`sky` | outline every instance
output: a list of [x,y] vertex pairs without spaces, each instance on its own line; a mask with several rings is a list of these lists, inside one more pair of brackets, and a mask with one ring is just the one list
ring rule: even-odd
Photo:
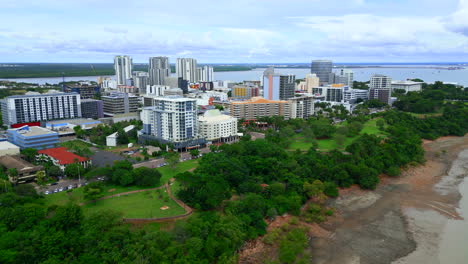
[[313,59],[330,59],[341,62],[468,62],[468,0],[264,0],[140,0],[136,1],[108,0],[0,0],[0,62],[95,62],[112,63],[114,55],[131,55],[135,63],[147,62],[149,56],[168,56],[173,63],[177,57],[195,58],[202,63],[288,63],[309,62]]

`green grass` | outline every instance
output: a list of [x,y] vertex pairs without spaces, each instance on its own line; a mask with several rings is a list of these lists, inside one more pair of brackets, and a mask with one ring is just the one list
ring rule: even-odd
[[191,169],[196,168],[198,161],[196,160],[189,160],[187,161],[181,162],[177,164],[176,168],[174,169],[167,165],[158,169],[162,175],[161,182],[161,183],[165,183],[166,182],[171,178],[175,177],[176,175],[180,173],[185,172]]
[[420,118],[433,117],[440,116],[443,114],[441,113],[426,113],[422,114],[409,112],[408,113],[415,117]]
[[[123,195],[119,197],[114,197],[109,199],[97,201],[96,203],[86,204],[83,208],[86,215],[98,211],[111,209],[122,213],[124,218],[150,218],[174,216],[183,214],[186,211],[168,196],[164,189],[159,192],[157,190],[141,192],[127,195]],[[168,206],[170,209],[164,210],[159,209],[164,206]]]
[[92,147],[92,145],[88,143],[84,142],[80,140],[73,140],[69,141],[60,143],[60,147],[61,146],[65,147],[69,149],[74,149],[78,147],[79,148]]
[[[352,144],[354,140],[360,136],[356,136],[354,137],[346,137],[343,147],[340,148],[336,142],[333,138],[328,139],[324,139],[318,140],[318,151],[330,151],[336,149],[344,150],[348,145]],[[302,134],[298,134],[293,137],[294,141],[289,148],[290,150],[294,150],[298,149],[302,151],[307,151],[312,147],[312,143],[306,141]],[[360,133],[360,135],[365,134],[369,134],[376,135],[385,136],[385,132],[379,130],[376,124],[378,120],[383,118],[378,118],[367,121],[363,128]],[[342,126],[346,124],[344,122],[337,125],[338,126]]]

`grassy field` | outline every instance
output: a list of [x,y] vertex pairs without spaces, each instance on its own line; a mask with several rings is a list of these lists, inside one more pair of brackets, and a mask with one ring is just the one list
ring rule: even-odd
[[168,166],[166,166],[159,168],[158,169],[162,175],[161,182],[161,183],[165,183],[166,182],[171,178],[175,177],[178,173],[181,173],[192,169],[197,167],[198,161],[196,160],[190,160],[182,162],[181,162],[177,165],[175,169],[172,168]]
[[[335,149],[339,149],[343,150],[355,140],[358,136],[355,137],[346,137],[343,147],[340,148],[336,142],[333,138],[328,139],[324,139],[318,140],[318,151],[330,151]],[[312,146],[312,142],[307,142],[302,134],[298,134],[294,136],[294,142],[290,145],[289,150],[294,150],[298,149],[304,151],[309,150]],[[376,124],[378,120],[383,118],[376,118],[369,121],[365,123],[363,128],[360,133],[361,134],[385,135],[385,133],[379,130]],[[339,124],[340,127],[345,124]]]
[[68,141],[60,143],[60,146],[67,147],[65,148],[72,149],[79,148],[92,147],[92,145],[88,143],[84,142],[80,140],[70,140],[72,141]]
[[420,118],[433,117],[440,116],[443,114],[441,113],[425,113],[423,114],[413,113],[410,112],[408,113],[415,117]]
[[[125,218],[149,218],[175,216],[183,214],[185,210],[169,197],[165,190],[163,189],[157,190],[147,191],[115,197],[109,199],[98,201],[95,203],[87,204],[83,206],[85,214],[89,214],[97,211],[113,209],[121,212]],[[170,207],[164,211],[160,208],[164,206]]]

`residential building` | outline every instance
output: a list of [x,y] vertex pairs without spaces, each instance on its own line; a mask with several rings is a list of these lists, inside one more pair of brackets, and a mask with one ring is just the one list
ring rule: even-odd
[[82,157],[74,153],[70,152],[64,147],[57,147],[55,148],[51,148],[39,150],[36,158],[39,160],[47,160],[51,161],[54,165],[59,167],[63,171],[65,170],[66,166],[77,163],[81,164],[85,168],[89,167],[92,164],[90,159],[86,157]]
[[189,81],[186,80],[181,77],[179,77],[178,80],[178,88],[182,89],[183,93],[183,94],[187,94],[188,93],[188,89]]
[[[196,82],[198,81],[197,76],[197,61],[196,59],[188,58],[177,58],[176,63],[176,73],[177,77],[181,78],[189,82]],[[184,88],[179,86],[179,88]]]
[[339,84],[343,84],[348,87],[351,88],[353,87],[354,77],[354,73],[352,70],[348,69],[340,69],[339,74],[337,75],[335,75],[335,82],[333,83]]
[[368,90],[356,89],[345,89],[344,92],[344,101],[354,103],[357,99],[361,99],[365,101],[368,100],[369,95],[369,91]]
[[231,116],[222,114],[218,109],[205,111],[204,115],[199,117],[200,134],[212,143],[223,142],[232,142],[238,138],[237,129],[237,119]]
[[249,100],[245,101],[232,101],[230,109],[230,115],[239,119],[244,119],[248,120],[257,119],[258,117],[271,116],[282,116],[286,119],[289,119],[290,111],[290,105],[288,101],[282,100],[270,100],[259,97],[254,97]]
[[148,69],[149,77],[149,84],[152,85],[165,85],[166,83],[166,78],[170,77],[171,71],[171,69],[168,57],[150,57],[149,60],[149,65]]
[[214,74],[213,67],[211,66],[205,66],[197,68],[198,81],[201,82],[212,82],[214,79]]
[[293,119],[298,118],[304,119],[308,119],[309,117],[314,115],[314,105],[315,99],[313,96],[307,95],[303,95],[303,96],[291,98],[287,100],[290,104],[290,113],[289,118]]
[[85,100],[81,100],[81,109],[82,117],[85,118],[92,118],[96,119],[105,117],[104,116],[103,106],[103,102],[102,100],[88,99],[83,99]]
[[19,155],[20,153],[20,148],[17,146],[7,141],[1,141],[0,144],[0,156],[13,155]]
[[107,116],[113,116],[117,114],[122,114],[134,112],[137,112],[139,107],[140,101],[140,97],[125,93],[117,92],[113,92],[109,94],[111,95],[102,96],[104,114]]
[[314,95],[320,95],[325,97],[325,101],[330,102],[342,102],[344,99],[344,94],[345,86],[342,84],[333,84],[331,85],[318,87],[312,89]]
[[143,122],[143,129],[139,139],[140,143],[150,140],[156,140],[164,144],[169,143],[173,144],[176,149],[186,149],[199,146],[204,145],[206,141],[199,133],[197,114],[197,108],[196,99],[185,98],[178,96],[168,96],[164,97],[155,98],[155,106],[142,108],[141,119]]
[[132,58],[129,56],[115,56],[114,61],[114,66],[117,83],[117,85],[126,85],[127,80],[132,78],[133,64]]
[[384,75],[376,74],[371,77],[369,87],[375,89],[391,89],[392,87],[392,78]]
[[168,89],[164,91],[164,96],[183,96],[183,92],[182,89],[178,88],[170,88],[172,89]]
[[132,94],[136,95],[139,94],[139,90],[138,87],[130,85],[118,85],[117,90],[122,93]]
[[199,89],[203,91],[210,91],[214,90],[214,84],[211,80],[210,82],[201,82],[199,83],[200,87]]
[[81,99],[91,99],[95,98],[100,95],[100,91],[101,87],[97,85],[92,85],[84,83],[82,83],[82,84],[65,88],[65,92],[72,93],[77,93],[79,94]]
[[243,85],[236,85],[232,88],[232,92],[231,93],[233,98],[236,99],[249,99],[253,97],[258,97],[259,95],[259,88],[255,86]]
[[378,88],[370,88],[369,91],[369,100],[377,99],[378,100],[383,103],[390,104],[391,96],[391,89],[385,88],[380,89]]
[[320,81],[319,77],[315,74],[307,74],[305,78],[305,82],[306,88],[307,93],[312,94],[312,89],[320,86]]
[[327,85],[332,83],[334,82],[329,80],[333,78],[333,74],[332,70],[333,66],[333,62],[330,60],[313,60],[311,66],[311,72],[312,74],[316,74],[319,79],[321,87],[322,86]]
[[295,85],[295,75],[286,75],[276,74],[273,68],[270,68],[264,71],[263,78],[263,98],[270,100],[286,100],[290,98],[294,97]]
[[166,85],[148,85],[146,89],[146,95],[151,96],[162,96],[166,95],[163,93],[167,90],[171,89],[171,87]]
[[18,155],[13,156],[8,155],[0,157],[0,164],[7,169],[16,169],[19,174],[15,177],[9,177],[9,182],[16,184],[24,183],[34,181],[36,177],[37,172],[43,170],[43,166],[36,166],[24,160]]
[[101,86],[104,90],[108,91],[109,90],[113,90],[117,89],[117,82],[116,80],[112,80],[110,77],[106,77],[106,78],[102,80],[102,82]]
[[422,91],[422,86],[423,82],[416,82],[407,80],[405,81],[392,81],[391,83],[391,87],[392,91],[396,90],[397,89],[405,90],[406,94],[408,92],[418,92]]
[[56,147],[54,146],[59,143],[59,133],[55,132],[48,129],[36,126],[31,126],[31,127],[27,125],[19,128],[7,129],[7,137],[8,141],[18,146],[22,149],[29,148],[40,149]]
[[134,79],[134,85],[137,89],[138,88],[139,93],[142,94],[146,93],[146,88],[148,84],[149,86],[149,75],[147,72],[143,72],[139,71],[140,72],[134,72],[133,81]]
[[81,117],[81,105],[80,95],[76,93],[65,93],[54,91],[49,91],[49,92],[42,94],[34,92],[30,92],[25,95],[11,96],[4,98],[1,102],[1,106],[4,124],[9,126],[15,124],[67,118],[76,118]]

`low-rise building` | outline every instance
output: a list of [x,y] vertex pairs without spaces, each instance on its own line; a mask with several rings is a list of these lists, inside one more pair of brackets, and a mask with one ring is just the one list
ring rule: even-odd
[[21,149],[30,148],[38,149],[51,148],[55,147],[55,145],[59,143],[59,135],[58,133],[45,128],[34,126],[24,126],[19,128],[9,129],[7,131],[7,135],[8,141],[20,147]]
[[232,101],[230,108],[230,115],[239,119],[244,119],[249,120],[256,119],[260,117],[269,116],[282,116],[286,119],[290,119],[290,104],[288,101],[280,100],[269,100],[259,97],[254,97],[249,100],[245,101]]
[[358,89],[345,89],[344,92],[344,101],[354,103],[357,99],[361,99],[365,101],[368,100],[369,92],[368,90]]
[[113,92],[106,96],[102,96],[104,114],[107,116],[113,116],[119,114],[123,114],[135,112],[138,112],[140,101],[140,97],[125,93]]
[[0,164],[7,169],[16,169],[18,175],[15,177],[9,177],[9,181],[13,183],[24,183],[34,181],[36,177],[37,172],[43,170],[43,166],[36,166],[24,160],[18,155],[13,156],[7,155],[0,157]]
[[416,82],[407,80],[405,81],[392,81],[391,83],[391,87],[392,91],[399,89],[405,90],[406,94],[408,92],[419,92],[422,90],[422,86],[423,82]]
[[83,99],[85,100],[81,100],[81,107],[82,117],[85,118],[95,118],[95,119],[104,117],[103,105],[103,101],[99,100],[89,99]]
[[[117,139],[118,137],[118,132],[116,132],[106,137],[106,145],[108,146],[112,146],[114,147],[118,145]],[[135,128],[135,126],[133,125],[129,125],[123,129],[125,133],[127,133]]]
[[65,167],[71,164],[78,163],[82,165],[85,169],[91,165],[91,161],[89,158],[80,156],[68,151],[65,147],[58,147],[56,148],[52,148],[40,150],[39,149],[37,159],[40,160],[47,160],[51,161],[54,165],[58,166],[63,172],[65,169]]
[[13,155],[19,155],[20,153],[20,148],[17,146],[7,141],[1,141],[0,144],[0,156]]
[[211,143],[226,142],[231,142],[237,140],[237,119],[231,116],[222,114],[218,109],[214,109],[206,111],[204,115],[199,117],[200,134],[205,137],[207,141],[211,141]]

